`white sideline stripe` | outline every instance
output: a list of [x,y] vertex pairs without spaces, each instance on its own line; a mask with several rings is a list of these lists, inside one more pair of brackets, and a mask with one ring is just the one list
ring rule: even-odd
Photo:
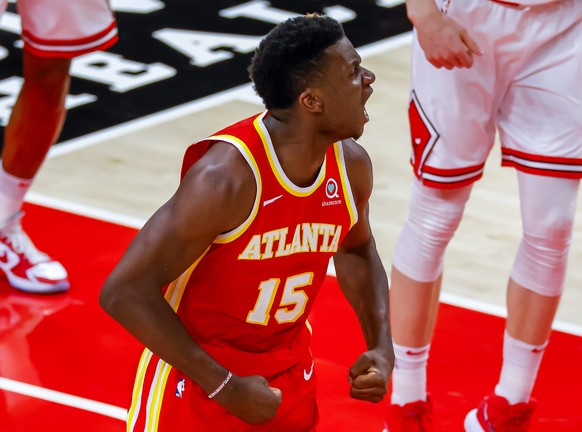
[[166,122],[225,103],[235,100],[239,97],[247,99],[246,93],[250,88],[252,92],[251,84],[245,84],[240,86],[199,99],[156,113],[86,135],[81,137],[66,141],[52,147],[48,154],[47,158],[55,157],[66,154],[98,144],[131,133],[138,131]]
[[412,41],[412,32],[406,32],[389,38],[366,45],[356,49],[363,59],[391,51],[406,45],[411,45]]
[[139,218],[105,210],[99,208],[41,194],[32,192],[27,193],[26,201],[35,204],[54,209],[68,212],[74,214],[113,223],[131,228],[141,229],[147,220]]
[[[507,315],[506,308],[502,306],[497,305],[446,292],[441,292],[440,302],[466,309],[485,313],[491,315],[505,318]],[[577,336],[582,336],[582,326],[562,321],[555,320],[551,328],[559,331]],[[330,260],[327,271],[327,275],[336,277],[335,268],[332,260]]]
[[[505,318],[508,315],[505,307],[477,300],[451,293],[442,292],[440,300],[444,303],[455,306],[488,314]],[[582,336],[582,326],[562,321],[555,320],[552,326],[553,329],[566,333],[578,336]]]
[[120,407],[76,396],[36,386],[5,378],[0,377],[0,389],[11,392],[44,400],[92,412],[116,419],[125,421],[127,414],[127,410]]

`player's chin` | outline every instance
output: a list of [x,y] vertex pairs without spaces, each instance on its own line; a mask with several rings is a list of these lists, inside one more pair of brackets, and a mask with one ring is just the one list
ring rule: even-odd
[[365,127],[366,123],[370,122],[369,121],[369,117],[366,109],[364,107],[363,111],[363,115],[362,115],[360,124],[358,126],[358,132],[357,136],[358,138],[363,134]]
[[354,132],[352,133],[351,137],[355,140],[359,139],[363,134],[364,130],[364,124],[362,124],[361,127],[357,128],[358,129],[354,128]]

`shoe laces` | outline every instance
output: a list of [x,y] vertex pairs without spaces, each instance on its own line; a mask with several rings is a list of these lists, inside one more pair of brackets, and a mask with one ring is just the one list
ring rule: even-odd
[[48,255],[38,250],[29,237],[24,231],[19,221],[24,213],[20,212],[10,222],[7,227],[3,228],[0,232],[0,237],[5,238],[6,240],[11,246],[16,253],[24,255],[32,265],[48,260]]

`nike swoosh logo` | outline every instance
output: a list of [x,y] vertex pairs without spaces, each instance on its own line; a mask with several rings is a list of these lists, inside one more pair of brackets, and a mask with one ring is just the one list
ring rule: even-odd
[[407,352],[406,350],[406,355],[413,356],[417,356],[425,354],[427,350],[425,349],[426,350],[417,351],[419,352],[408,350]]
[[280,195],[268,200],[266,200],[263,202],[263,206],[268,206],[266,205],[270,204],[283,197],[282,193],[281,195]]
[[536,348],[538,347],[531,349],[532,353],[539,353],[544,351],[545,349],[545,347],[541,348]]
[[308,373],[305,369],[303,372],[304,377],[305,381],[309,381],[310,380],[313,373],[314,367],[314,363],[312,360],[312,363],[310,371]]

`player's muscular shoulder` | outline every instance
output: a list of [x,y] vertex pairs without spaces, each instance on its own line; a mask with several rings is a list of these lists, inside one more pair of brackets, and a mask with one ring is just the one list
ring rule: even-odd
[[208,214],[225,224],[225,230],[234,228],[244,221],[250,213],[256,194],[256,184],[254,175],[249,165],[239,151],[229,143],[219,142],[211,146],[205,154],[189,169],[182,182],[181,188],[184,188],[191,199],[196,201],[193,205],[203,207]]
[[[212,180],[212,188],[229,195],[243,193],[250,188],[254,188],[255,184],[254,175],[250,167],[238,149],[229,143],[219,142],[211,146],[205,154],[196,165],[197,165],[201,172],[208,180]],[[252,190],[250,195],[255,195]]]
[[357,202],[367,201],[371,193],[372,187],[372,164],[369,155],[365,149],[353,139],[342,140],[342,143],[347,171],[354,195]]

